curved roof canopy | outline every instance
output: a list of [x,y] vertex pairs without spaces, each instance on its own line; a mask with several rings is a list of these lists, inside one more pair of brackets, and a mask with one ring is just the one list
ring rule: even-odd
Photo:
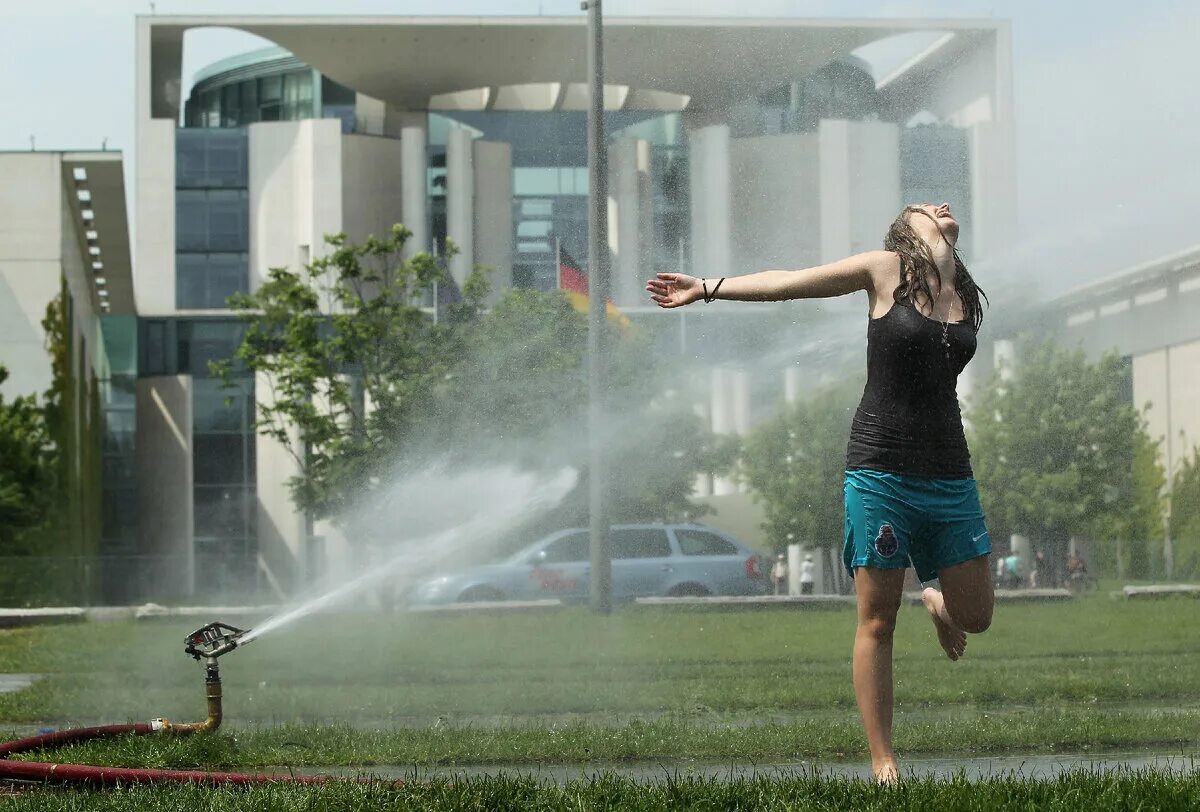
[[[237,28],[270,40],[338,83],[406,110],[428,109],[430,98],[488,86],[513,87],[552,82],[569,84],[586,82],[586,20],[580,17],[142,17],[151,32],[155,116],[166,114],[177,104],[177,70],[184,32],[189,28],[215,26]],[[885,36],[932,28],[978,33],[992,28],[987,21],[754,19],[750,18],[656,18],[612,17],[605,24],[605,83],[690,97],[692,107],[719,108],[789,82],[798,81],[834,59]]]

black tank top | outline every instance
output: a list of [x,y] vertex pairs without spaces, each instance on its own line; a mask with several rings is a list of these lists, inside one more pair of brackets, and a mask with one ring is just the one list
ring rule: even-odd
[[920,314],[909,302],[896,302],[886,315],[870,320],[868,328],[868,376],[863,396],[853,421],[847,454],[847,469],[862,469],[929,478],[960,479],[973,477],[956,391],[956,379],[976,351],[975,327],[965,322],[943,323]]

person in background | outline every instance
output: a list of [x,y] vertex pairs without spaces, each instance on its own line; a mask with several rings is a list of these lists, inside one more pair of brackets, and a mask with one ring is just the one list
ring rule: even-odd
[[1029,577],[1029,587],[1035,589],[1041,586],[1045,571],[1045,557],[1043,551],[1038,551],[1035,555],[1033,565]]
[[1087,566],[1083,559],[1076,551],[1072,550],[1069,554],[1067,565],[1067,577],[1068,587],[1072,589],[1076,588],[1086,580],[1087,576]]
[[784,554],[780,553],[778,556],[771,569],[771,577],[774,589],[774,594],[779,595],[786,594],[787,588],[787,584],[788,566]]
[[1020,567],[1020,558],[1019,554],[1016,550],[1012,550],[1008,556],[1004,559],[1005,569],[1005,584],[1006,588],[1013,589],[1019,588],[1021,584]]
[[800,589],[801,595],[809,595],[813,594],[815,585],[815,566],[812,554],[806,554],[801,565],[800,578],[799,576]]

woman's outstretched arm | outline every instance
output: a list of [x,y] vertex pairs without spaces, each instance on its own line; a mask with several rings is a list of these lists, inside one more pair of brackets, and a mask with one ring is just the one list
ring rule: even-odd
[[738,276],[725,277],[717,288],[720,277],[699,278],[678,273],[660,273],[648,282],[646,289],[651,295],[651,299],[664,308],[680,307],[708,296],[716,299],[746,301],[780,301],[793,299],[834,297],[862,290],[874,293],[877,279],[898,264],[895,253],[880,250],[859,254],[831,263],[802,270],[770,270]]

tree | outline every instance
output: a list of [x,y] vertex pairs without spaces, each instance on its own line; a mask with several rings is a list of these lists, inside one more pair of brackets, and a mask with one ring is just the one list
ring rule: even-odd
[[1067,351],[1048,341],[1037,345],[1025,342],[1017,356],[1024,360],[1009,379],[998,373],[984,386],[971,412],[973,465],[986,511],[1001,527],[1030,536],[1044,546],[1053,572],[1060,571],[1071,536],[1094,537],[1099,544],[1100,562],[1116,563],[1118,542],[1154,536],[1161,520],[1161,503],[1157,488],[1163,478],[1153,454],[1156,445],[1146,433],[1146,420],[1128,399],[1128,367],[1114,352],[1090,364],[1081,350]]
[[[42,524],[50,514],[58,493],[57,450],[48,430],[45,413],[32,396],[18,396],[8,403],[0,393],[0,553],[7,554],[26,552],[20,546],[21,534]],[[8,369],[0,363],[0,386],[9,377]]]
[[446,320],[438,324],[418,304],[437,283],[449,283],[444,264],[424,252],[402,261],[400,253],[411,232],[397,224],[385,240],[372,236],[356,246],[342,234],[325,237],[332,251],[297,274],[284,268],[271,268],[268,281],[253,294],[231,297],[231,306],[242,313],[246,331],[234,359],[214,364],[213,371],[227,381],[241,372],[256,374],[267,390],[257,393],[256,430],[278,441],[295,458],[300,471],[289,483],[295,505],[317,517],[337,517],[377,484],[386,467],[414,437],[413,425],[458,352],[457,326],[477,311],[487,290],[478,273],[466,283],[462,301],[450,309]]
[[1175,476],[1170,501],[1170,531],[1173,547],[1173,578],[1192,578],[1200,574],[1200,446],[1193,449],[1191,455],[1183,460]]
[[[494,307],[464,331],[464,350],[433,402],[436,425],[425,427],[427,436],[440,436],[439,448],[467,451],[474,462],[490,450],[508,460],[517,455],[527,467],[574,466],[583,472],[579,485],[551,520],[557,525],[586,524],[588,512],[588,455],[587,316],[575,310],[561,291],[509,290]],[[603,439],[609,451],[611,515],[615,522],[671,521],[698,518],[709,509],[690,500],[696,477],[700,472],[728,470],[735,458],[735,445],[716,437],[686,401],[681,386],[689,371],[673,367],[651,348],[652,337],[645,328],[621,327],[611,319],[608,402],[609,426]]]
[[844,508],[843,485],[846,447],[857,397],[861,394],[861,379],[853,376],[846,381],[818,391],[811,399],[788,405],[746,437],[741,462],[741,472],[754,491],[756,499],[764,504],[767,519],[763,526],[773,551],[784,551],[789,544],[798,543],[824,551],[826,575],[841,581],[840,554],[844,539]]
[[[401,464],[435,460],[444,465],[474,465],[500,457],[534,470],[567,465],[585,467],[587,390],[586,359],[587,320],[559,292],[511,291],[485,313],[486,279],[479,270],[465,283],[461,300],[436,321],[417,305],[436,282],[449,283],[442,263],[423,253],[402,261],[399,253],[410,232],[397,225],[388,239],[352,244],[342,235],[327,238],[333,250],[298,274],[276,267],[260,290],[231,302],[243,315],[247,330],[235,358],[213,366],[222,377],[254,373],[261,383],[256,429],[284,444],[294,455],[300,471],[289,483],[297,507],[341,522]],[[608,325],[615,332],[610,374],[611,400],[621,408],[610,433],[614,521],[690,518],[704,511],[689,498],[696,473],[729,465],[733,451],[717,441],[670,386],[674,373],[655,361],[645,334]],[[555,521],[559,525],[586,520],[587,471]]]

